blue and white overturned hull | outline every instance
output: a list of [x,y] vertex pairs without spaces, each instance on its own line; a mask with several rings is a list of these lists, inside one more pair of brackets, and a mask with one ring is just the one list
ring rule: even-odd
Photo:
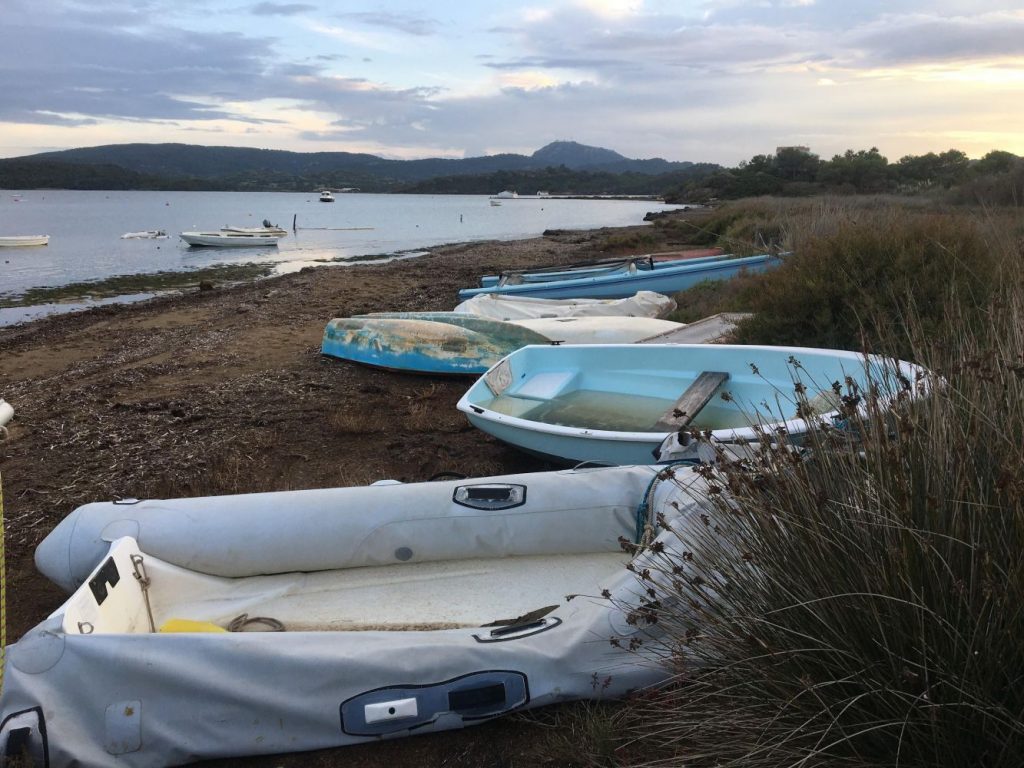
[[506,354],[529,344],[583,343],[588,344],[633,343],[681,328],[681,324],[655,318],[614,316],[537,318],[505,322],[454,312],[396,312],[335,319],[326,326],[322,347],[324,354],[372,366],[421,374],[474,375],[483,373]]

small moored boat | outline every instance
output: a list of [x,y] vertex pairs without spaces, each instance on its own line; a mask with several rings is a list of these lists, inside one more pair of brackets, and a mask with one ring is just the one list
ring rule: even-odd
[[335,201],[335,198],[330,190],[324,190],[320,192],[319,201],[322,202],[331,203]]
[[158,229],[159,230],[152,230],[133,232],[129,232],[122,235],[120,239],[167,239],[168,236],[166,231]]
[[[6,649],[0,711],[0,754],[28,756],[27,764],[158,768],[204,759],[310,750],[469,726],[514,711],[580,698],[609,698],[666,681],[672,673],[668,666],[628,650],[639,625],[622,606],[659,594],[657,581],[641,583],[636,576],[660,557],[676,556],[685,579],[681,540],[708,509],[705,480],[695,473],[661,473],[659,467],[640,466],[510,475],[477,479],[201,498],[87,504],[71,513],[38,547],[35,560],[41,572],[74,594],[48,618]],[[628,544],[653,531],[658,546],[634,556]]]
[[40,246],[48,245],[49,239],[49,235],[22,235],[18,236],[0,236],[0,247],[17,247]]
[[[847,394],[851,386],[865,393],[872,385],[894,394],[924,377],[924,371],[911,363],[838,350],[758,346],[687,344],[639,344],[635,345],[529,346],[512,353],[492,368],[467,391],[457,406],[477,428],[530,453],[567,462],[595,461],[614,464],[630,464],[653,460],[655,451],[672,434],[691,428],[707,432],[718,442],[756,441],[764,434],[784,434],[796,442],[809,428],[805,416],[827,421],[838,417],[839,396],[834,387]],[[795,393],[796,381],[804,387],[807,396],[803,400]]]
[[197,247],[248,247],[277,246],[279,238],[277,234],[229,232],[220,231],[214,232],[180,232],[180,238],[190,246]]

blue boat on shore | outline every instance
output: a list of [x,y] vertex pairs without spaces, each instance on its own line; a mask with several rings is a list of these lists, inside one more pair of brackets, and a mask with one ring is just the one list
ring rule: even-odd
[[779,265],[782,257],[766,254],[753,256],[736,258],[712,257],[682,261],[659,262],[629,261],[615,267],[588,267],[581,270],[565,270],[561,272],[527,273],[530,278],[520,275],[488,285],[459,290],[459,299],[463,301],[478,295],[489,293],[546,298],[624,298],[644,289],[668,295],[685,290],[703,281],[729,279],[743,272],[761,272]]
[[713,255],[682,259],[659,259],[652,255],[629,256],[622,258],[536,269],[525,271],[509,271],[496,275],[485,275],[480,277],[479,282],[482,287],[510,284],[547,282],[611,274],[629,270],[630,265],[634,265],[637,271],[654,271],[673,266],[686,265],[704,265],[735,258],[729,254],[715,254]]
[[635,344],[575,346],[526,346],[497,363],[466,392],[457,406],[475,426],[499,439],[532,454],[569,463],[589,461],[611,464],[633,464],[654,461],[653,453],[670,436],[684,430],[699,430],[718,443],[756,442],[766,434],[798,441],[811,429],[807,419],[836,422],[843,396],[875,390],[881,405],[902,394],[918,395],[926,382],[926,371],[911,363],[842,350],[706,344]]

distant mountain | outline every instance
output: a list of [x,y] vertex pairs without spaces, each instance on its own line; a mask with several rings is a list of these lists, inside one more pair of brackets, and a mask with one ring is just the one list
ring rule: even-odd
[[[670,162],[662,159],[632,160],[614,151],[569,141],[555,141],[530,155],[506,154],[458,159],[390,160],[373,155],[342,152],[302,153],[276,150],[173,144],[123,144],[74,149],[0,160],[0,187],[14,188],[12,176],[23,182],[25,167],[35,163],[50,170],[39,175],[49,184],[58,178],[52,171],[80,166],[104,167],[103,176],[110,176],[112,167],[125,171],[119,181],[144,185],[136,188],[189,189],[271,189],[304,191],[319,187],[358,187],[366,191],[391,191],[441,177],[479,176],[504,172],[525,172],[556,168],[617,174],[625,173],[658,176],[704,167],[687,162]],[[16,164],[19,173],[10,173]]]

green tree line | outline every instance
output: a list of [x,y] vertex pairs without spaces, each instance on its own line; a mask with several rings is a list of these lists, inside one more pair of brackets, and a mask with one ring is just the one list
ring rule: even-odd
[[865,150],[850,150],[826,160],[803,148],[781,148],[774,154],[757,155],[733,168],[723,169],[689,181],[668,193],[667,198],[674,201],[705,201],[709,199],[735,199],[764,195],[803,196],[826,193],[855,194],[900,193],[908,194],[950,191],[953,200],[973,201],[979,198],[998,203],[1024,202],[1024,159],[1005,151],[995,150],[972,162],[961,150],[905,156],[892,163],[875,147]]

